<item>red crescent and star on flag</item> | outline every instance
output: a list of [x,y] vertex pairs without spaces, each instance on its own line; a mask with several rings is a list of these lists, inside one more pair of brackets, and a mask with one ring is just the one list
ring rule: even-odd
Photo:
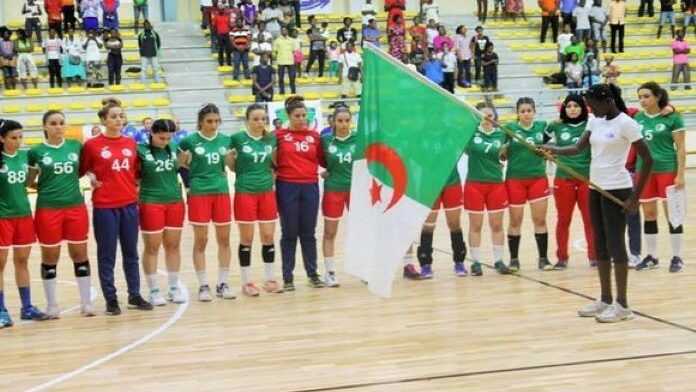
[[[383,213],[385,213],[400,201],[399,200],[405,195],[408,180],[407,169],[398,153],[391,147],[383,143],[374,143],[367,146],[365,152],[365,156],[368,163],[377,163],[382,165],[389,173],[392,179],[393,185],[393,192],[392,197]],[[379,184],[373,176],[370,191],[371,205],[373,206],[383,201],[381,196],[383,185]]]

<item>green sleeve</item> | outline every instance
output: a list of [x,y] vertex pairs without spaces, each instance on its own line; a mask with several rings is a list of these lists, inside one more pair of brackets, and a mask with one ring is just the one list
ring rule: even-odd
[[677,131],[681,131],[685,130],[685,125],[683,119],[683,117],[679,114],[674,112],[673,117],[674,115],[673,124],[673,132]]
[[229,149],[232,150],[238,150],[239,143],[238,140],[238,136],[236,136],[240,134],[239,132],[230,136]]
[[178,149],[180,151],[190,151],[191,147],[191,143],[190,142],[189,137],[185,137],[179,144]]
[[37,154],[34,147],[32,149],[28,151],[28,153],[27,158],[29,167],[36,167],[38,163],[38,159]]

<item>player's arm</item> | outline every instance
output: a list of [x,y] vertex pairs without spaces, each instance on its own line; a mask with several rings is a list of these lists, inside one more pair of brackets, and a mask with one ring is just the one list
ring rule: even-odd
[[576,144],[562,147],[551,144],[545,144],[539,148],[539,152],[543,155],[549,154],[566,156],[569,155],[576,155],[582,152],[590,146],[590,142],[589,141],[591,133],[590,131],[585,131],[580,138]]
[[685,184],[685,173],[686,159],[685,136],[685,131],[683,129],[672,133],[672,137],[676,148],[677,168],[677,173],[674,182],[675,187],[679,189],[683,188]]
[[636,151],[642,162],[641,170],[638,176],[638,181],[631,196],[625,202],[625,211],[634,212],[638,210],[638,198],[645,186],[652,170],[653,162],[652,156],[644,139],[641,138],[632,143],[632,146]]
[[228,167],[230,171],[235,172],[236,168],[237,150],[235,149],[231,149],[229,153],[226,155],[225,159],[225,163],[227,167]]

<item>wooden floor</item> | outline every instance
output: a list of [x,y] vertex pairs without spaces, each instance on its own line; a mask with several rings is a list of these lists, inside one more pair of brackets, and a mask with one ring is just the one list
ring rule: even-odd
[[[532,235],[523,235],[522,270],[520,276],[499,276],[487,268],[483,277],[454,278],[448,253],[449,239],[443,221],[439,222],[436,238],[435,280],[418,282],[397,280],[394,297],[386,300],[371,296],[360,282],[340,273],[342,288],[313,290],[303,284],[301,263],[297,271],[297,292],[201,304],[195,301],[179,306],[169,305],[151,312],[126,311],[121,317],[81,318],[74,307],[79,301],[70,265],[64,260],[59,269],[59,293],[61,305],[68,311],[61,320],[39,323],[19,323],[13,328],[0,330],[0,391],[47,390],[72,391],[340,391],[563,391],[695,391],[696,376],[696,278],[694,232],[696,214],[692,213],[686,226],[685,256],[686,268],[680,275],[667,272],[669,252],[665,221],[660,221],[660,253],[663,265],[659,270],[630,274],[630,304],[640,314],[634,321],[609,326],[576,317],[576,309],[598,293],[597,273],[586,265],[581,241],[574,247],[569,270],[561,272],[538,272],[535,266],[536,252]],[[191,231],[185,230],[185,259],[182,279],[194,297],[197,285],[190,260]],[[16,320],[18,301],[10,267],[6,272],[6,300]],[[34,301],[44,307],[41,281],[33,280]],[[254,274],[262,277],[258,247],[254,247]],[[38,279],[39,256],[36,250],[32,256],[32,274]],[[579,220],[575,219],[571,241],[581,238]],[[217,277],[215,263],[208,263],[211,282]],[[123,296],[124,275],[118,270],[117,276]],[[688,174],[690,182],[696,182],[696,171]],[[553,209],[549,213],[550,227],[554,228]],[[210,247],[210,260],[214,260],[215,247]],[[238,267],[232,280],[238,285]],[[100,294],[96,305],[103,310]]]

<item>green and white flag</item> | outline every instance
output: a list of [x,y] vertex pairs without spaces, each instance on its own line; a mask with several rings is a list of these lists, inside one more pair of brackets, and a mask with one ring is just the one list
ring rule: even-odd
[[358,150],[363,153],[353,166],[350,206],[347,227],[345,271],[367,282],[371,292],[384,297],[390,296],[394,275],[409,247],[417,239],[426,218],[479,123],[478,112],[443,89],[407,68],[387,54],[367,43],[363,53],[364,78],[361,101],[361,111],[358,126]]

